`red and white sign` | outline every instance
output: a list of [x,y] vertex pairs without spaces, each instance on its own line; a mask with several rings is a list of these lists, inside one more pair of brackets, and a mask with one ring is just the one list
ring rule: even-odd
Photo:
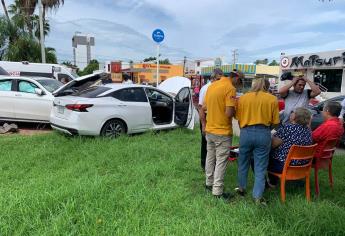
[[281,60],[281,66],[284,68],[288,67],[288,66],[290,62],[289,63],[289,58],[285,57],[284,56]]

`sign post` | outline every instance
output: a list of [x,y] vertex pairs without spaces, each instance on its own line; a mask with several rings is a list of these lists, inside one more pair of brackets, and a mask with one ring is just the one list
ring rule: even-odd
[[157,57],[156,55],[157,64],[156,81],[156,87],[158,87],[159,79],[159,60],[160,48],[160,44],[164,39],[164,32],[160,29],[155,29],[152,34],[152,38],[157,44]]

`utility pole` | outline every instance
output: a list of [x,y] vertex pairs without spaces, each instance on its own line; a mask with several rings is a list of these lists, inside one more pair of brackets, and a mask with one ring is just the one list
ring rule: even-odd
[[232,50],[233,63],[231,64],[236,64],[239,53],[238,55],[238,49],[233,49],[235,50]]
[[44,34],[43,21],[42,17],[43,13],[43,9],[42,0],[38,0],[39,12],[39,17],[40,33],[40,39],[41,51],[42,63],[46,63],[45,47],[44,42]]
[[186,61],[186,56],[184,56],[183,67],[183,77],[185,77],[185,73]]

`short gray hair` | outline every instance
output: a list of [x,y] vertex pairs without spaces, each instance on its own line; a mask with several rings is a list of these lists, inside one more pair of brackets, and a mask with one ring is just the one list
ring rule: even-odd
[[300,107],[301,108],[297,108],[294,110],[295,118],[295,122],[303,126],[307,126],[309,123],[311,119],[311,113],[308,109]]

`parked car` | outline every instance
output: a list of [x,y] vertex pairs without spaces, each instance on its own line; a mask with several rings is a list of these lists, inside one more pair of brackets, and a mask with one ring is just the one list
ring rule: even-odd
[[[312,106],[311,104],[309,107],[309,108],[313,114],[311,124],[311,129],[314,130],[323,123],[322,111],[325,104],[330,101],[334,101],[340,103],[345,99],[345,95],[341,95],[343,96],[338,96],[324,101]],[[341,139],[341,143],[344,144],[345,144],[345,134],[344,134]]]
[[0,76],[0,121],[38,122],[41,123],[49,123],[49,117],[54,97],[51,93],[63,85],[62,83],[54,79],[39,77],[22,77]]
[[126,84],[116,84],[96,85],[90,86],[85,89],[76,88],[77,83],[60,90],[59,93],[66,95],[67,90],[72,93],[67,96],[57,96],[54,100],[53,108],[51,112],[50,120],[52,128],[71,135],[77,134],[82,135],[102,136],[115,138],[125,133],[129,134],[143,132],[151,129],[155,130],[168,129],[183,126],[190,128],[194,128],[194,118],[191,91],[190,87],[182,87],[175,97],[169,93],[153,87],[144,85]]
[[[68,83],[64,85],[60,82],[54,79],[42,77],[22,77],[0,76],[0,121],[14,121],[40,123],[49,123],[51,109],[53,104],[54,96],[62,96],[71,94],[75,91],[82,90],[92,85],[102,84],[106,77],[106,74],[100,72],[76,78]],[[68,89],[73,86],[74,91]]]

